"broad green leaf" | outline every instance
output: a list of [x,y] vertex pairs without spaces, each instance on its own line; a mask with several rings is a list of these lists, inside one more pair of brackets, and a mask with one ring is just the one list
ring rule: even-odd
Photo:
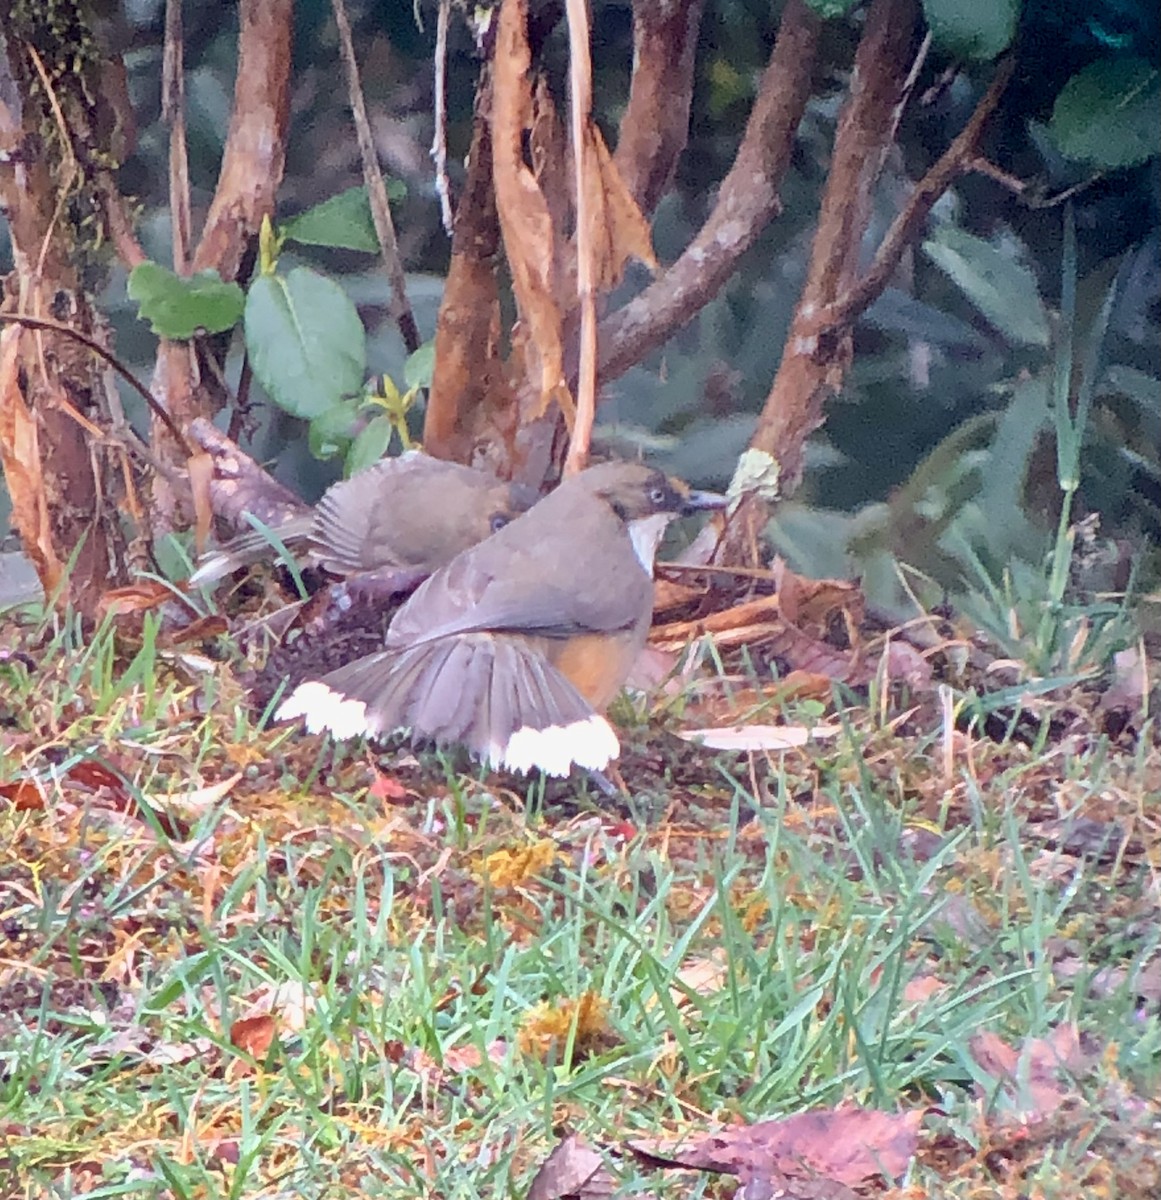
[[824,19],[830,19],[843,16],[854,8],[861,0],[806,0],[807,7]]
[[[365,186],[348,189],[290,219],[280,229],[282,238],[300,243],[375,253],[380,250]],[[398,200],[407,193],[402,183],[392,180],[387,183],[389,199]]]
[[311,420],[343,399],[361,392],[366,364],[365,332],[355,307],[339,285],[307,267],[297,267],[287,275],[260,275],[252,284],[246,300],[244,325],[246,345],[254,373],[273,401],[294,416]]
[[183,277],[155,262],[147,261],[134,268],[128,278],[128,296],[138,303],[138,316],[149,323],[155,335],[172,339],[190,339],[198,332],[217,333],[231,329],[242,316],[245,298],[242,288],[235,282],[224,282],[215,270],[207,270],[190,277]]
[[1057,96],[1048,131],[1061,153],[1070,158],[1106,169],[1117,169],[1145,161],[1159,153],[1158,130],[1161,126],[1161,72],[1156,65],[1141,57],[1109,57],[1094,62],[1072,77]]
[[404,380],[408,389],[429,388],[433,379],[435,343],[433,339],[422,345],[407,358],[404,367]]
[[390,418],[385,415],[379,415],[372,418],[351,444],[346,460],[344,469],[345,475],[349,477],[379,461],[385,454],[390,444],[395,429]]
[[1049,321],[1033,273],[1000,248],[955,227],[948,226],[941,229],[936,238],[924,243],[923,249],[930,259],[954,281],[990,324],[1014,342],[1041,347],[1049,344]]
[[993,59],[1007,49],[1014,38],[1022,0],[923,0],[924,13],[936,46],[966,58],[985,60]]
[[325,461],[347,452],[353,439],[363,398],[345,399],[314,417],[309,426],[308,437],[310,452],[316,458]]

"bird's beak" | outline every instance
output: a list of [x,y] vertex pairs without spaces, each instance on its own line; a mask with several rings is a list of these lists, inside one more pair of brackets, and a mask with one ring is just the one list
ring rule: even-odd
[[724,509],[728,502],[727,497],[713,492],[690,490],[683,498],[683,514],[691,514],[699,511]]

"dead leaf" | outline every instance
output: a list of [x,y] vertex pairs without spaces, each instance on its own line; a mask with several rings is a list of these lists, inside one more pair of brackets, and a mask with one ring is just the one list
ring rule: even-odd
[[708,749],[727,751],[762,751],[779,752],[802,747],[813,740],[826,740],[838,736],[842,726],[824,725],[812,727],[786,725],[782,726],[755,724],[718,728],[696,729],[678,731],[678,736],[687,741],[698,743]]
[[694,1139],[669,1140],[637,1140],[627,1143],[634,1154],[656,1164],[728,1173],[758,1180],[780,1174],[799,1177],[819,1176],[842,1185],[857,1185],[881,1175],[901,1176],[916,1151],[919,1127],[927,1111],[921,1108],[897,1114],[845,1105],[833,1110],[815,1110],[780,1119],[724,1129]]
[[919,1003],[947,988],[947,984],[935,976],[922,974],[914,977],[908,981],[903,990],[903,1000],[908,1003]]
[[520,318],[529,336],[523,341],[528,362],[530,380],[539,375],[542,413],[552,399],[567,393],[563,367],[563,318],[556,299],[556,237],[548,204],[536,178],[524,159],[524,139],[533,121],[533,100],[529,74],[531,54],[527,38],[527,0],[503,0],[499,14],[493,61],[494,70],[492,136],[493,177],[497,211]]
[[63,567],[57,556],[53,542],[39,449],[38,424],[26,404],[20,382],[20,366],[27,338],[26,331],[16,324],[0,330],[0,463],[12,508],[11,521],[20,535],[23,549],[33,563],[45,595],[51,597],[57,593],[63,577]]
[[527,1200],[602,1200],[613,1195],[616,1183],[599,1156],[577,1133],[571,1133],[559,1142],[536,1173],[527,1194]]
[[195,820],[211,810],[230,792],[243,777],[242,773],[238,772],[224,780],[192,790],[169,793],[151,793],[145,795],[145,799],[155,808],[170,814],[182,817],[186,820]]
[[174,593],[168,585],[156,581],[149,580],[113,589],[102,594],[98,606],[99,616],[104,617],[111,615],[115,617],[130,615],[155,610],[174,598]]
[[6,800],[15,811],[42,811],[45,807],[45,796],[41,786],[33,779],[25,778],[0,784],[0,797]]
[[230,1041],[235,1047],[259,1060],[265,1058],[275,1038],[277,1031],[277,1022],[270,1012],[253,1016],[240,1018],[234,1021],[230,1028]]
[[589,141],[585,156],[586,176],[583,181],[591,219],[590,226],[595,256],[594,284],[601,291],[611,290],[620,284],[627,261],[635,257],[655,272],[659,266],[653,248],[649,223],[626,186],[599,129],[590,119],[586,124],[584,137]]
[[837,615],[842,614],[851,626],[857,627],[863,620],[865,603],[860,586],[849,581],[836,579],[816,580],[799,575],[791,570],[780,556],[776,556],[771,566],[777,589],[782,614],[786,620],[799,629],[818,637],[824,636],[831,622]]
[[[675,974],[674,981],[669,990],[670,997],[674,1005],[679,1008],[691,1003],[690,993],[701,996],[711,995],[722,988],[727,977],[727,966],[724,953],[720,952],[692,959],[683,964]],[[649,1007],[656,1003],[656,997],[651,997]]]
[[399,780],[380,771],[376,770],[374,779],[368,791],[368,795],[374,799],[389,803],[397,803],[405,801],[409,795],[406,788]]
[[1028,1038],[1021,1048],[1016,1048],[992,1031],[982,1031],[973,1036],[969,1044],[972,1057],[986,1073],[1002,1083],[1010,1108],[1023,1117],[1042,1118],[1055,1112],[1075,1091],[1070,1081],[1063,1078],[1064,1074],[1076,1076],[1090,1065],[1090,1058],[1081,1047],[1078,1027],[1071,1021],[1056,1026],[1048,1038]]

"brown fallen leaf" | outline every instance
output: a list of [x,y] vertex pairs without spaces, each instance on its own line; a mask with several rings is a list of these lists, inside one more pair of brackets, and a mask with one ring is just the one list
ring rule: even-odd
[[168,585],[155,581],[148,580],[105,591],[100,598],[98,612],[101,617],[111,615],[115,617],[125,616],[155,610],[174,598],[174,592]]
[[893,1113],[847,1105],[831,1110],[815,1110],[788,1117],[720,1130],[703,1136],[676,1141],[636,1140],[627,1143],[633,1153],[653,1164],[723,1172],[755,1179],[780,1174],[801,1177],[818,1176],[842,1185],[857,1185],[881,1175],[901,1176],[916,1151],[919,1128],[926,1114],[925,1108]]
[[1019,1049],[992,1031],[982,1031],[973,1036],[969,1044],[972,1057],[983,1070],[1003,1085],[1003,1096],[1007,1100],[1009,1109],[1022,1117],[1038,1119],[1051,1115],[1076,1092],[1068,1076],[1076,1076],[1088,1068],[1092,1059],[1081,1047],[1078,1027],[1072,1022],[1064,1022],[1057,1026],[1047,1038],[1028,1038]]
[[29,777],[0,784],[0,798],[7,802],[16,812],[39,811],[45,809],[45,795],[39,783]]
[[268,1012],[235,1020],[230,1027],[230,1041],[235,1047],[261,1061],[265,1058],[275,1038],[277,1031],[277,1022],[273,1014]]
[[558,1143],[536,1173],[527,1194],[527,1200],[602,1200],[613,1195],[616,1184],[600,1156],[577,1133],[570,1133]]

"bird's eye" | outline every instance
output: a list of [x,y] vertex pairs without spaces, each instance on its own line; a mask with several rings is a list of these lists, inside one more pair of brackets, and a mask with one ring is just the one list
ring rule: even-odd
[[665,504],[668,498],[668,490],[665,486],[658,485],[650,490],[649,497],[651,503],[658,506]]
[[492,532],[496,532],[508,524],[510,519],[506,514],[498,513],[492,516],[490,523]]

